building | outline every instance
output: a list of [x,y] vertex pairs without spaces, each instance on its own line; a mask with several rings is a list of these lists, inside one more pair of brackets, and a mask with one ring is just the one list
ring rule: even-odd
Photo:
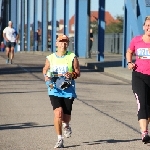
[[[72,16],[69,21],[69,37],[73,37],[74,36],[75,26],[75,16]],[[105,21],[106,25],[108,25],[113,22],[116,22],[117,20],[113,18],[111,14],[107,11],[105,11]],[[93,22],[98,21],[98,11],[91,11],[90,21]],[[64,29],[64,21],[61,19],[59,22],[59,29],[58,34],[62,34]],[[92,27],[92,24],[91,25]]]

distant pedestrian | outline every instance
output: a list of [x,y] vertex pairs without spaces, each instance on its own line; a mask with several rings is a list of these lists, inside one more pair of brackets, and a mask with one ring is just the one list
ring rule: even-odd
[[51,49],[51,39],[52,38],[48,37],[48,51],[52,50]]
[[1,52],[4,52],[5,50],[5,46],[4,42],[1,42],[0,48],[1,46]]
[[[14,50],[15,46],[18,41],[19,36],[18,35],[17,31],[16,30],[13,26],[13,22],[11,21],[8,22],[8,27],[6,27],[3,31],[3,38],[5,39],[6,43],[6,55],[7,57],[6,62],[8,65],[9,61],[12,65],[12,61],[14,57]],[[11,56],[8,55],[11,54]]]
[[[150,137],[148,134],[148,125],[150,121],[150,16],[147,16],[143,25],[143,29],[145,33],[142,35],[136,36],[131,40],[130,45],[127,51],[126,55],[128,68],[131,70],[133,70],[132,73],[132,89],[134,94],[137,101],[138,109],[138,119],[142,134],[142,142],[146,143],[150,142]],[[132,57],[134,53],[136,55],[136,59],[135,64],[132,60]]]
[[43,68],[43,74],[45,78],[46,83],[48,87],[48,94],[50,98],[51,103],[53,107],[54,115],[54,125],[58,138],[58,140],[54,148],[62,148],[64,147],[63,143],[62,130],[63,127],[64,134],[67,138],[71,137],[71,135],[72,131],[70,126],[69,123],[71,119],[72,106],[73,102],[76,97],[75,84],[75,79],[80,76],[80,69],[78,60],[74,53],[72,52],[67,51],[67,49],[69,42],[69,38],[65,35],[59,35],[56,41],[57,50],[58,51],[46,57],[46,60],[45,65]]
[[93,31],[94,30],[90,29],[90,33],[89,37],[90,35],[89,46],[89,58],[91,58],[92,48],[94,39],[93,36]]

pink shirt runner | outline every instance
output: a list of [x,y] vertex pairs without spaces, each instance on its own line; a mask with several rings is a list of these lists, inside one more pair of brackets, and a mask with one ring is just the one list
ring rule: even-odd
[[140,73],[150,75],[150,43],[145,43],[142,38],[142,35],[138,36],[137,36],[132,39],[129,46],[130,50],[134,52],[136,55],[136,59],[135,63],[137,67],[136,67],[135,71],[140,72]]

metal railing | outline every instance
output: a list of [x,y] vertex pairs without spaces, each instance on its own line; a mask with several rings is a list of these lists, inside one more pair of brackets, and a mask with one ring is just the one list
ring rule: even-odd
[[4,10],[4,0],[1,0],[1,14],[0,27],[0,34],[1,32],[0,38],[0,42],[1,42],[3,38],[2,35],[2,30],[3,22],[4,12],[3,14]]
[[[123,33],[107,33],[106,35],[105,33],[104,40],[104,53],[109,53],[122,54],[123,44]],[[98,35],[96,34],[94,34],[94,40],[93,45],[91,51],[92,54],[97,54],[98,52]]]

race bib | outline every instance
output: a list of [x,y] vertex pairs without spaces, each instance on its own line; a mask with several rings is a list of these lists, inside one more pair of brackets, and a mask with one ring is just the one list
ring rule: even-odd
[[150,59],[150,48],[138,48],[137,51],[136,55],[137,55],[139,59]]
[[53,67],[52,70],[53,72],[57,72],[59,74],[66,74],[64,73],[68,72],[68,66],[62,65],[57,65]]

